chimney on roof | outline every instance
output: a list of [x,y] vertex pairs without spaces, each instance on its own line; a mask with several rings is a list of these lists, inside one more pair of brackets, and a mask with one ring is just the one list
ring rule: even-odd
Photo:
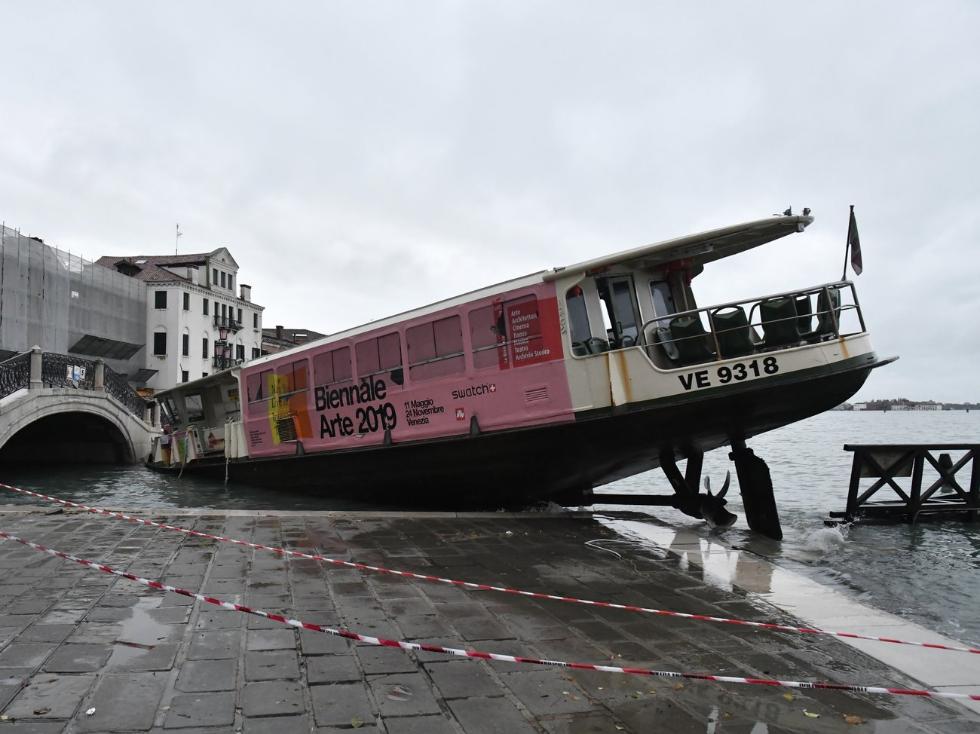
[[240,295],[241,299],[247,302],[250,302],[251,292],[251,286],[246,284],[240,284]]
[[188,271],[189,279],[191,283],[197,285],[199,282],[199,272],[197,267],[188,266],[187,271]]
[[283,328],[285,328],[281,325],[276,325],[276,336],[277,340],[282,340],[283,338]]

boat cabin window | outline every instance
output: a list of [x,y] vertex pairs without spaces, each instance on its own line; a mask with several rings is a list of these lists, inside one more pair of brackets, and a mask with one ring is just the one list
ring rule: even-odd
[[282,397],[300,392],[306,391],[309,385],[307,359],[302,359],[294,362],[281,365],[276,369],[277,381],[277,394]]
[[314,359],[314,380],[316,386],[325,386],[350,380],[352,376],[350,352],[349,346],[318,354]]
[[578,357],[588,353],[588,343],[592,336],[589,323],[587,305],[584,292],[580,286],[575,286],[566,293],[566,305],[569,324],[572,353]]
[[247,397],[249,403],[260,401],[269,398],[268,389],[269,379],[272,374],[272,369],[259,372],[253,372],[249,374],[246,380]]
[[178,414],[175,407],[174,401],[168,397],[159,402],[159,405],[161,410],[162,424],[172,428],[179,423],[178,418]]
[[405,331],[411,378],[422,380],[463,373],[465,367],[462,338],[461,321],[459,315],[455,315],[409,328]]
[[596,283],[604,312],[603,317],[606,322],[608,342],[611,348],[631,347],[637,343],[639,329],[639,313],[631,275],[597,278]]
[[650,282],[651,294],[654,306],[654,312],[657,317],[666,317],[657,319],[655,329],[656,339],[662,346],[668,357],[675,360],[679,358],[679,351],[670,336],[669,324],[671,315],[677,312],[669,284],[665,281],[655,280]]
[[493,368],[498,368],[499,364],[497,348],[505,342],[502,309],[498,318],[495,314],[495,307],[491,305],[469,311],[468,318],[472,351],[473,365],[474,369]]
[[202,422],[205,418],[202,398],[201,394],[195,393],[184,396],[184,404],[187,417],[187,424]]
[[359,342],[355,347],[355,352],[358,374],[361,378],[378,374],[390,372],[390,380],[400,386],[403,382],[402,359],[401,355],[400,338],[399,333],[392,333],[383,336]]

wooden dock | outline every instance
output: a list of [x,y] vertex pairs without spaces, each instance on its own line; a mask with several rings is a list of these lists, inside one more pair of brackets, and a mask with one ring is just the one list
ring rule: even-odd
[[831,512],[828,524],[838,524],[842,522],[915,522],[929,518],[954,518],[976,521],[980,515],[980,464],[977,460],[980,444],[847,444],[843,449],[854,453],[846,510],[842,512]]

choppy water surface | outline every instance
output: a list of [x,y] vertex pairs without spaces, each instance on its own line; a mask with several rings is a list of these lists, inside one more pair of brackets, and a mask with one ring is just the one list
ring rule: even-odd
[[[980,412],[880,413],[830,412],[753,439],[749,444],[769,464],[780,510],[785,539],[781,544],[756,537],[747,531],[735,479],[728,497],[730,510],[741,515],[738,523],[721,536],[724,541],[845,590],[862,601],[966,642],[980,645],[980,525],[951,521],[915,525],[859,526],[842,531],[823,527],[829,512],[845,508],[852,455],[841,448],[846,443],[929,443],[980,442]],[[181,479],[135,467],[82,466],[42,468],[0,467],[0,481],[99,506],[131,508],[184,508],[321,510],[378,509],[355,502],[318,497],[314,494],[265,490],[185,476]],[[659,470],[609,485],[609,491],[625,492],[670,491]],[[720,487],[726,470],[732,468],[724,448],[705,456],[704,472],[712,477],[712,487]],[[668,509],[637,508],[666,522],[709,535],[704,524]],[[36,503],[8,492],[0,492],[0,503]]]
[[[723,540],[844,590],[868,604],[894,613],[936,631],[973,644],[980,644],[980,524],[952,521],[889,525],[862,525],[840,529],[823,527],[830,511],[845,510],[852,454],[841,449],[845,443],[980,443],[980,412],[829,412],[758,437],[748,443],[769,464],[785,537],[781,544],[748,533],[732,465],[724,448],[705,455],[703,472],[712,477],[712,487],[719,487],[729,467],[733,475],[728,508],[741,516],[737,525],[721,534]],[[657,471],[612,484],[619,492],[646,491],[650,484],[663,489],[667,483]],[[653,508],[651,513],[673,524],[704,528],[705,536],[711,532],[701,523],[672,511]],[[969,475],[965,470],[956,476],[962,486],[968,483]]]

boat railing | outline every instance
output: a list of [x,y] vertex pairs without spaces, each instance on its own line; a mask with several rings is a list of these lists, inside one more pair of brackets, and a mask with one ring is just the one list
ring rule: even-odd
[[649,320],[643,324],[635,346],[643,347],[655,365],[671,368],[724,360],[797,347],[865,332],[866,328],[854,285],[849,281],[838,281],[808,288],[729,302],[671,314]]

